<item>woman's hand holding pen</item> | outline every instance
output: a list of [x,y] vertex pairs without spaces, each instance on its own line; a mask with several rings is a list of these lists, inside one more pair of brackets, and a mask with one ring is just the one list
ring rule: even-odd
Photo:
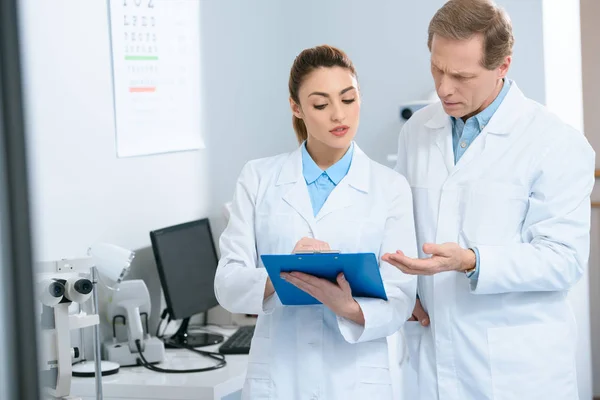
[[331,250],[329,244],[323,241],[318,240],[313,238],[304,237],[298,241],[293,250],[292,253],[295,253],[301,251],[320,251]]
[[[305,237],[298,241],[293,250],[293,253],[300,251],[316,251],[329,250],[330,248],[328,243],[311,238]],[[263,300],[267,299],[274,294],[275,290],[270,277],[267,277],[267,281],[266,281]]]
[[[317,240],[312,238],[304,237],[296,244],[292,252],[294,253],[298,251],[311,251],[330,250],[329,245],[325,242]],[[275,290],[270,277],[267,277],[267,281],[266,281],[263,300],[267,299],[274,294]]]

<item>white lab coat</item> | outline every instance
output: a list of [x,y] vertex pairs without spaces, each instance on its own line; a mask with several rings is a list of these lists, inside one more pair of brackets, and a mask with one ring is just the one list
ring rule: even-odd
[[301,151],[249,162],[243,169],[237,184],[228,225],[220,239],[221,257],[215,277],[215,292],[220,304],[232,313],[259,314],[251,347],[246,380],[243,391],[243,399],[317,399],[338,400],[392,399],[386,337],[398,330],[411,314],[416,296],[416,278],[404,274],[389,264],[381,262],[380,268],[388,300],[356,298],[362,309],[366,322],[364,328],[348,320],[338,317],[323,305],[299,306],[283,306],[276,295],[262,302],[267,275],[259,256],[263,254],[289,254],[301,237],[312,237],[329,243],[331,248],[345,252],[372,252],[379,256],[399,248],[411,254],[417,254],[411,191],[405,179],[393,170],[373,162],[355,145],[353,159],[348,174],[334,189],[315,218],[302,172]]
[[506,97],[492,118],[455,166],[453,157],[451,121],[438,102],[414,114],[403,128],[400,136],[397,170],[407,177],[413,191],[418,244],[456,242],[465,248],[477,247],[480,254],[480,272],[477,284],[473,286],[463,272],[450,272],[419,278],[418,293],[424,307],[431,317],[432,327],[424,328],[415,322],[408,322],[404,327],[412,362],[418,373],[420,399],[460,400],[469,399],[519,400],[524,399],[574,400],[578,398],[575,364],[576,330],[574,316],[566,298],[567,292],[580,278],[587,265],[590,241],[590,195],[594,182],[595,155],[584,136],[561,121],[542,106],[526,98],[514,82]]

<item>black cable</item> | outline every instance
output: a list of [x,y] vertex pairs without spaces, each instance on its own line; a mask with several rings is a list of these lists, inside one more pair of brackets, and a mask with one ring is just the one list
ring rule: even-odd
[[145,316],[145,323],[146,329],[146,333],[149,334],[148,319],[148,313],[144,312],[143,312],[139,314],[141,315],[139,316]]
[[[126,317],[123,315],[115,315],[113,318],[112,324],[113,332],[113,338],[116,338],[116,319],[121,317],[123,321],[123,325],[126,325]],[[143,312],[139,315],[145,317],[145,321],[146,333],[149,334],[149,332],[148,313],[144,312]]]
[[[161,338],[163,337],[166,331],[168,324],[171,320],[171,317],[167,307],[162,312],[161,314],[159,323],[157,327],[156,333],[156,337]],[[160,327],[161,327],[164,320],[167,316],[168,314],[169,318],[166,326],[165,327],[162,335],[158,332],[160,332]]]
[[124,325],[126,324],[126,320],[125,316],[121,315],[115,315],[113,318],[112,324],[113,332],[113,338],[116,338],[116,319],[118,318],[122,318],[123,322],[123,326]]
[[165,326],[159,338],[164,338],[164,336],[168,328],[168,324],[170,323],[170,318],[165,325]]
[[[123,322],[123,325],[126,325],[126,317],[123,315],[115,315],[113,318],[112,324],[113,332],[113,338],[116,338],[116,320],[117,318],[121,318]],[[141,313],[140,312],[140,316],[144,316],[145,317],[145,321],[146,333],[149,334],[148,318],[148,314],[145,312]]]
[[144,357],[141,347],[141,343],[138,338],[135,342],[140,357],[136,360],[138,364],[143,366],[148,369],[156,372],[167,373],[188,373],[205,372],[219,369],[226,366],[225,356],[219,353],[198,350],[190,346],[170,342],[169,344],[192,351],[198,354],[203,355],[218,361],[218,364],[210,367],[200,368],[196,369],[182,370],[164,369],[151,364]]
[[[167,373],[188,373],[205,372],[219,369],[226,366],[225,356],[223,354],[201,350],[198,350],[190,346],[184,344],[180,344],[169,341],[169,344],[177,347],[189,350],[212,359],[218,361],[216,365],[209,367],[185,370],[180,370],[164,369],[151,364],[145,359],[141,346],[141,342],[138,338],[135,342],[140,357],[136,359],[137,364],[143,366],[148,369],[156,372]],[[125,325],[126,323],[126,318],[122,315],[117,315],[113,317],[113,337],[116,337],[116,318],[122,318]],[[161,315],[161,320],[157,329],[157,337],[162,337],[158,335],[161,325],[168,313],[168,309],[164,309]],[[140,313],[140,315],[146,315],[146,330],[148,331],[148,313]],[[163,337],[171,318],[170,313],[167,323],[163,332]]]
[[164,321],[164,319],[161,319],[158,324],[155,336],[158,338],[160,338],[163,336],[160,336],[159,331],[160,333],[160,328],[162,324]]

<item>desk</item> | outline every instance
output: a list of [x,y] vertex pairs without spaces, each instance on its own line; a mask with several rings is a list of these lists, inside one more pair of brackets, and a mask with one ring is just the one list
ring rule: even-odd
[[[220,400],[227,396],[240,390],[243,386],[246,372],[248,355],[226,355],[227,365],[223,368],[213,371],[199,373],[177,374],[170,374],[154,372],[142,367],[124,367],[116,374],[102,378],[104,400]],[[183,349],[166,349],[166,360],[157,365],[163,368],[172,369],[187,369],[200,368],[214,365],[215,361]],[[95,380],[91,378],[84,378],[72,377],[71,395],[81,397],[85,400],[95,400]],[[210,329],[229,336],[237,329],[223,329],[210,327]],[[219,345],[202,347],[199,349],[217,352]]]

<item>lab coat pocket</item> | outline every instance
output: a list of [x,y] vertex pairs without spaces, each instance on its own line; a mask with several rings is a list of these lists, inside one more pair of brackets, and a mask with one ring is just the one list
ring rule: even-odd
[[407,321],[403,326],[404,340],[406,344],[406,348],[408,355],[408,360],[409,364],[415,371],[419,371],[419,367],[420,351],[422,338],[424,333],[427,328],[422,326],[419,321]]
[[577,387],[575,373],[575,337],[568,324],[560,323],[547,323],[508,327],[488,328],[488,343],[492,378],[493,396],[495,400],[536,399],[571,400],[577,399]]
[[271,399],[272,385],[271,369],[270,368],[271,342],[269,338],[258,337],[255,335],[252,340],[250,350],[249,359],[244,387],[242,391],[242,399]]
[[517,185],[503,183],[479,181],[464,190],[461,203],[463,208],[461,212],[463,220],[462,231],[468,246],[485,245],[501,245],[520,241],[520,232],[527,208],[528,202],[528,194],[526,189]]
[[357,368],[358,380],[357,384],[356,399],[376,399],[391,400],[392,396],[391,379],[389,365],[389,356],[386,337],[378,340],[355,344],[358,348],[358,357]]
[[271,399],[273,384],[270,376],[268,364],[249,362],[247,371],[246,378],[242,392],[242,400],[264,400]]
[[354,399],[367,400],[392,400],[393,393],[391,384],[383,384],[367,383],[361,382],[358,386],[357,391],[357,395]]

